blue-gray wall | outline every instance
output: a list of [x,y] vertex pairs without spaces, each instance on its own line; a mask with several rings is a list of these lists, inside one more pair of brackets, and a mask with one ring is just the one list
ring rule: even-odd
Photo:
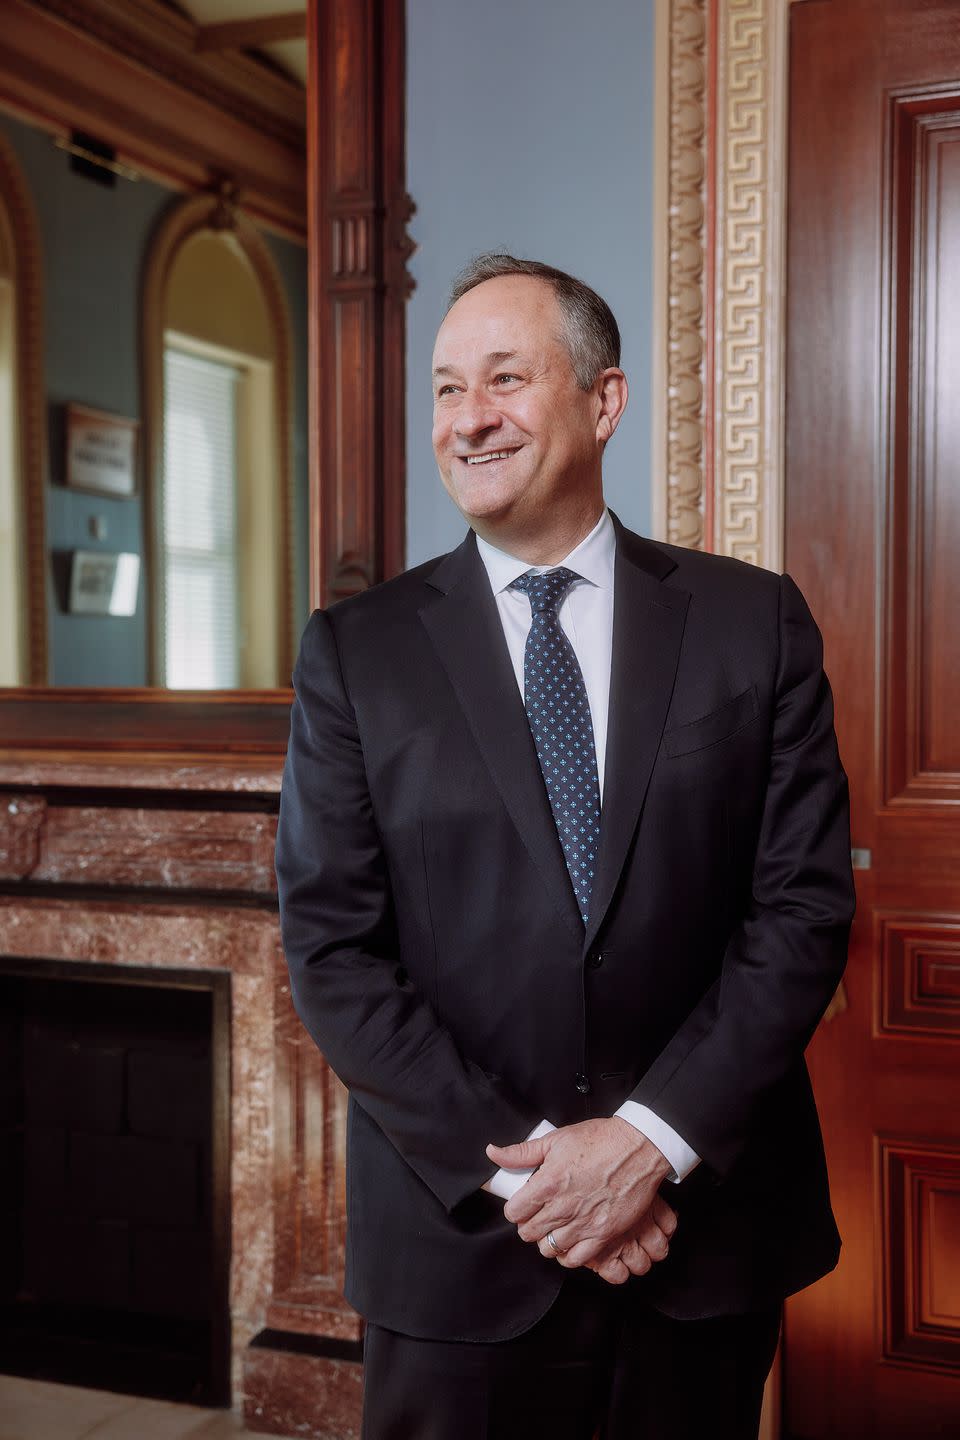
[[419,247],[409,266],[418,284],[407,310],[407,556],[411,566],[458,543],[466,527],[440,486],[430,442],[431,414],[430,361],[435,333],[454,273],[475,253],[493,248],[545,260],[584,278],[610,302],[624,335],[623,362],[631,387],[629,410],[605,456],[606,497],[627,525],[648,532],[650,521],[649,455],[654,34],[653,0],[484,0],[407,0],[407,186],[418,208],[409,228]]
[[[51,684],[136,685],[146,684],[147,622],[143,577],[136,615],[130,618],[69,615],[65,610],[70,551],[77,549],[144,552],[142,497],[110,498],[68,490],[63,482],[65,403],[72,401],[133,418],[141,419],[139,345],[142,268],[151,233],[174,194],[145,178],[107,188],[72,172],[67,154],[56,149],[50,136],[0,111],[0,130],[17,156],[37,212],[42,250],[44,344],[49,456],[46,515],[48,563],[48,631]],[[307,413],[306,254],[304,248],[270,235],[267,240],[285,283],[293,327],[295,351],[294,437],[295,512],[304,522],[295,524],[297,613],[293,627],[298,635],[307,615]],[[102,543],[89,536],[88,519],[93,515],[105,516],[108,530]]]

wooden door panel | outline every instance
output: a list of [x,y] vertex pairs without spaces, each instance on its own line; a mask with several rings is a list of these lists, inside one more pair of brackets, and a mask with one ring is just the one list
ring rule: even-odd
[[877,927],[877,951],[880,969],[878,1029],[885,1035],[907,1034],[916,1040],[925,1037],[937,1040],[947,1036],[960,1037],[960,915],[928,915],[903,912],[879,913],[875,916]]
[[844,1249],[837,1272],[787,1305],[785,1364],[785,1430],[795,1440],[928,1440],[960,1432],[960,686],[960,0],[822,0],[792,8],[789,164],[786,457],[786,560],[823,628],[827,668],[834,685],[841,750],[850,777],[854,844],[869,860],[857,873],[858,903],[846,980],[848,1008],[819,1030],[809,1051]]
[[886,1285],[884,1311],[884,1353],[889,1359],[955,1367],[960,1366],[960,1146],[954,1148],[881,1143],[879,1155],[883,1188]]
[[960,445],[960,278],[953,268],[960,253],[960,94],[938,85],[897,95],[891,106],[891,156],[885,168],[885,208],[889,210],[892,433],[888,453],[892,461],[887,512],[888,539],[886,797],[889,802],[933,803],[960,799],[960,585],[960,489],[956,482]]
[[925,298],[925,314],[916,329],[920,338],[917,389],[931,398],[928,410],[918,427],[918,470],[923,483],[920,550],[924,560],[919,599],[921,644],[918,767],[921,776],[949,775],[955,799],[960,778],[960,570],[955,562],[960,550],[960,488],[957,484],[960,431],[960,275],[951,272],[951,257],[960,256],[960,97],[951,97],[949,116],[938,115],[924,130],[920,179],[926,213],[917,287]]

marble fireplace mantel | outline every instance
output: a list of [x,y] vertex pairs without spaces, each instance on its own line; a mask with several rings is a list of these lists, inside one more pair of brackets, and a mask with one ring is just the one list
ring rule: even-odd
[[111,804],[28,786],[0,793],[0,955],[116,965],[228,972],[231,980],[230,1193],[231,1225],[230,1295],[233,1402],[244,1409],[247,1426],[265,1432],[302,1434],[310,1440],[353,1440],[359,1432],[361,1320],[343,1300],[345,1096],[293,1013],[279,933],[272,861],[276,798],[264,797],[264,808],[233,808],[229,795],[184,809],[114,794]]

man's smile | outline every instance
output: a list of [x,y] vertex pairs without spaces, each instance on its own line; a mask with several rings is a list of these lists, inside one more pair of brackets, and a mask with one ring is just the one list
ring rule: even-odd
[[506,460],[512,457],[520,447],[512,449],[502,449],[457,457],[469,465],[476,465],[488,463],[491,461]]

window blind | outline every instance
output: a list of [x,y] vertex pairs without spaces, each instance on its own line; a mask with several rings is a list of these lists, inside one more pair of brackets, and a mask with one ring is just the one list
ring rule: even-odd
[[164,463],[162,510],[165,637],[165,683],[172,688],[234,688],[238,677],[237,594],[236,400],[239,369],[169,347],[165,349]]

